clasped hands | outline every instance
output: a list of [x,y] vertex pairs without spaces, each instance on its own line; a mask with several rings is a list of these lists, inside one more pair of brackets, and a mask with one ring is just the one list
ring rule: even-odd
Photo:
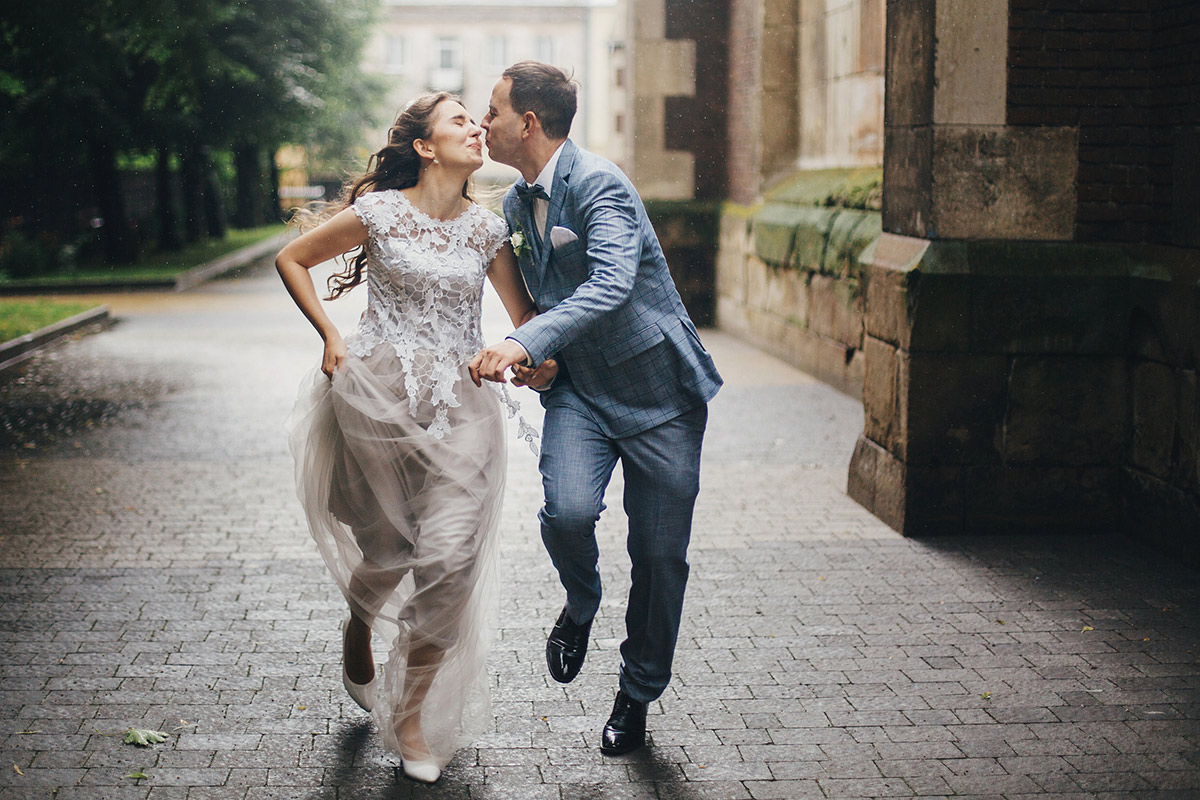
[[523,347],[512,339],[506,339],[498,344],[484,348],[469,362],[468,368],[471,377],[476,386],[481,386],[483,380],[506,383],[505,373],[511,368],[513,373],[512,382],[514,386],[526,386],[537,391],[543,391],[553,383],[558,371],[557,362],[553,359],[547,359],[535,368],[522,365],[528,356]]

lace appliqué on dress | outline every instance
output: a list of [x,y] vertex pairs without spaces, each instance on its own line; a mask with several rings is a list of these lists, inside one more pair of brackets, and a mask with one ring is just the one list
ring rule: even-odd
[[[483,284],[488,265],[507,241],[507,225],[502,219],[474,203],[452,220],[435,219],[418,210],[400,190],[384,190],[360,196],[351,207],[368,228],[367,257],[368,305],[360,320],[356,337],[346,343],[350,354],[363,358],[381,344],[392,345],[401,363],[410,413],[415,419],[429,418],[427,433],[437,440],[450,433],[449,410],[460,405],[456,392],[462,368],[483,346],[480,324]],[[504,386],[497,384],[496,388],[510,418],[519,417],[518,435],[537,453],[538,432],[519,415],[519,403],[511,397]]]

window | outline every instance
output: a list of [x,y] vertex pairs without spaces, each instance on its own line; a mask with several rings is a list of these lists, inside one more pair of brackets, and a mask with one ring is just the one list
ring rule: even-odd
[[552,37],[548,36],[538,36],[536,42],[536,59],[544,63],[551,64],[554,62],[554,43]]
[[405,39],[402,36],[392,35],[386,36],[385,47],[385,66],[388,72],[401,72],[404,66],[406,57]]
[[460,46],[457,38],[449,37],[439,37],[437,47],[437,68],[443,70],[454,70],[459,68],[459,64]]
[[461,43],[457,37],[438,37],[435,42],[432,54],[433,67],[430,73],[427,88],[431,91],[441,91],[462,92],[464,84]]
[[491,69],[496,70],[503,70],[507,65],[507,43],[505,37],[501,36],[490,36],[487,38],[486,51],[487,66]]

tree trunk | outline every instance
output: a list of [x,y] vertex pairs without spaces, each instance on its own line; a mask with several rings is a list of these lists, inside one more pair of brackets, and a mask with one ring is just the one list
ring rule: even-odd
[[182,157],[182,182],[184,205],[185,237],[187,242],[192,243],[200,241],[206,237],[204,203],[204,168],[200,146],[192,144],[186,147]]
[[222,239],[227,235],[228,224],[221,196],[219,183],[213,163],[211,153],[211,148],[205,145],[202,149],[204,176],[204,208],[207,231],[212,238]]
[[178,211],[173,190],[170,168],[171,150],[167,145],[158,147],[156,169],[156,195],[158,223],[158,249],[165,251],[175,251],[183,248],[178,222]]
[[109,263],[136,261],[137,256],[136,242],[126,216],[119,174],[116,168],[116,152],[109,144],[92,138],[89,142],[89,156],[96,198],[103,223],[100,230],[106,259]]
[[276,158],[276,152],[273,148],[269,155],[268,163],[269,175],[269,206],[266,212],[267,219],[273,222],[277,220],[286,220],[286,216],[283,212],[280,200],[280,173]]
[[246,142],[234,147],[234,159],[237,179],[236,209],[233,223],[239,228],[251,228],[263,225],[263,205],[261,151],[257,144]]

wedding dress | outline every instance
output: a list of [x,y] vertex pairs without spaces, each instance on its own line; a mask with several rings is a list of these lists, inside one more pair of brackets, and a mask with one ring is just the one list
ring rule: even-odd
[[[316,369],[307,377],[288,423],[299,497],[320,552],[348,602],[370,620],[373,632],[392,647],[373,684],[373,714],[386,745],[403,756],[395,730],[405,707],[406,666],[410,653],[424,646],[441,655],[429,692],[419,707],[425,741],[439,768],[491,724],[485,661],[495,629],[495,550],[506,463],[503,413],[517,411],[504,386],[489,382],[479,389],[470,380],[466,364],[484,346],[479,327],[485,269],[508,237],[505,221],[475,204],[453,220],[439,220],[423,214],[398,190],[384,190],[360,196],[352,207],[368,228],[367,307],[354,334],[346,337],[348,356],[331,380]],[[519,435],[534,448],[536,433],[521,418]]]

